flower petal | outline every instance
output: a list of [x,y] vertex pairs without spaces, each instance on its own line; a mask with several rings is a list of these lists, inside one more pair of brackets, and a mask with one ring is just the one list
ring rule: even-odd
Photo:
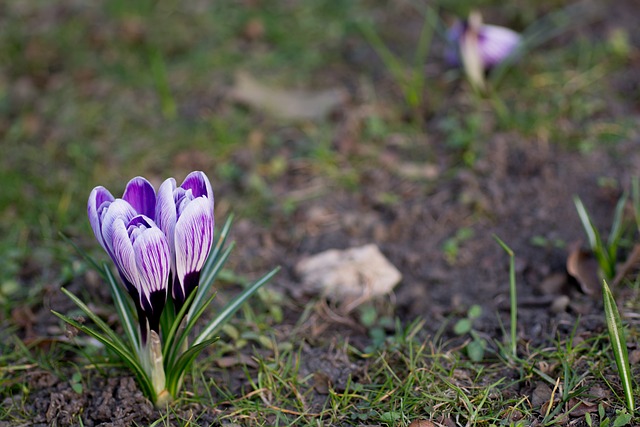
[[142,214],[152,219],[155,219],[156,201],[156,195],[153,187],[148,180],[143,177],[138,176],[130,180],[127,185],[122,198],[128,202],[138,214]]
[[138,269],[140,284],[145,297],[149,299],[152,292],[158,291],[166,289],[167,285],[170,267],[170,255],[166,237],[160,229],[155,226],[145,230],[137,237],[133,243],[133,248]]
[[128,202],[122,199],[117,199],[111,203],[103,214],[101,228],[101,232],[105,245],[106,249],[110,256],[114,257],[113,250],[114,243],[113,242],[113,225],[115,220],[119,218],[122,219],[125,224],[128,224],[131,219],[136,216],[136,212]]
[[163,182],[158,191],[156,201],[156,222],[159,228],[164,232],[167,237],[169,246],[172,253],[172,258],[173,260],[174,246],[174,231],[177,218],[177,212],[174,197],[174,192],[176,188],[176,181],[172,177]]
[[175,232],[176,273],[182,287],[183,296],[185,299],[197,284],[197,276],[202,268],[209,254],[213,240],[214,224],[214,218],[213,205],[206,197],[198,197],[189,203],[176,223]]
[[112,257],[120,273],[140,292],[138,276],[139,277],[134,250],[127,227],[122,216],[114,219],[112,226],[110,227],[112,231]]
[[199,171],[194,171],[189,174],[180,186],[186,190],[191,190],[194,198],[204,196],[210,200],[213,205],[214,197],[211,185],[207,176],[203,172]]
[[90,194],[88,201],[88,207],[87,207],[90,224],[96,238],[103,248],[106,248],[104,240],[102,236],[101,228],[102,218],[105,210],[115,199],[107,189],[101,186],[99,186],[94,188]]
[[479,46],[483,62],[486,67],[491,67],[497,65],[508,57],[519,45],[521,37],[518,33],[508,28],[491,25],[483,25],[479,32]]

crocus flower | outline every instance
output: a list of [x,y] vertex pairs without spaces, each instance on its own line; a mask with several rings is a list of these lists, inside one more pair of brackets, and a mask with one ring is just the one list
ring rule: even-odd
[[[139,214],[145,215],[148,219],[155,215],[155,191],[152,185],[143,177],[136,177],[128,182],[122,199],[115,199],[107,189],[101,186],[96,187],[92,190],[88,202],[88,216],[95,237],[112,259],[126,288],[134,301],[140,322],[142,341],[146,342],[147,319],[150,314],[149,322],[155,326],[155,316],[152,310],[145,310],[142,304],[143,298],[140,281],[136,272],[123,263],[122,256],[118,257],[114,247],[114,224],[120,221],[127,225]],[[154,312],[161,311],[164,304],[164,300],[161,307]]]
[[483,73],[502,62],[517,49],[521,42],[521,36],[513,30],[504,27],[483,24],[480,13],[471,13],[468,19],[464,21],[458,21],[448,30],[447,37],[450,45],[445,54],[445,59],[453,66],[463,65],[468,76],[473,83],[480,86],[484,85],[484,78]]
[[158,225],[166,234],[171,252],[172,287],[171,292],[177,311],[181,308],[185,300],[198,284],[201,270],[210,251],[213,240],[214,228],[214,196],[209,180],[203,172],[196,171],[189,174],[178,188],[175,179],[169,177],[160,187],[157,194],[156,213],[156,221]]

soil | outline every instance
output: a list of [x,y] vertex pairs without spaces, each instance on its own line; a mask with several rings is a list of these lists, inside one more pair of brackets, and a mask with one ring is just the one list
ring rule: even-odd
[[[483,306],[482,316],[473,327],[488,337],[501,337],[501,325],[508,324],[509,306],[508,256],[494,240],[497,235],[513,249],[516,259],[520,342],[537,347],[576,330],[576,335],[604,330],[600,299],[585,294],[565,270],[568,253],[574,245],[584,245],[585,235],[571,198],[578,194],[602,231],[610,227],[614,206],[634,176],[640,175],[640,138],[581,152],[562,144],[504,133],[484,142],[478,161],[471,167],[461,167],[452,152],[435,150],[426,156],[402,140],[393,140],[372,149],[359,142],[342,159],[346,168],[365,157],[366,162],[358,165],[358,191],[335,186],[328,177],[319,176],[303,161],[291,160],[287,172],[269,184],[276,201],[293,192],[315,196],[301,198],[292,213],[267,213],[267,221],[238,220],[231,237],[238,243],[231,263],[238,274],[254,277],[279,264],[284,268],[270,286],[287,294],[296,302],[288,306],[285,322],[275,327],[280,337],[289,334],[307,302],[318,306],[313,321],[296,330],[298,341],[306,341],[302,354],[302,373],[324,372],[328,378],[317,377],[314,399],[322,403],[327,381],[337,388],[349,375],[357,376],[363,364],[345,355],[338,345],[345,340],[364,349],[370,340],[353,315],[345,314],[338,319],[320,313],[327,304],[302,290],[293,268],[302,257],[333,248],[348,248],[374,242],[404,276],[393,296],[382,303],[405,322],[418,318],[426,318],[424,336],[433,336],[448,320],[460,318],[473,303]],[[30,425],[72,425],[79,413],[84,426],[107,426],[147,425],[159,417],[126,372],[112,369],[106,376],[96,373],[84,381],[82,392],[73,391],[69,379],[38,369],[17,377],[32,391],[24,403],[18,395],[1,403],[5,407],[22,405],[35,415]],[[69,311],[71,306],[56,288],[45,294],[44,304],[27,313],[29,328],[19,331],[26,340],[47,336],[55,321],[48,310]],[[216,415],[226,407],[204,408],[185,403],[176,414],[188,420],[190,414],[198,414],[200,425],[216,424]],[[462,228],[472,229],[472,237],[460,243],[455,260],[447,259],[442,246]],[[106,290],[88,276],[68,285],[73,292],[89,285],[92,295],[108,301]],[[217,199],[242,196],[242,188],[223,183],[215,188]],[[420,172],[428,178],[415,179],[401,173],[416,164],[416,158],[422,158]],[[245,373],[230,370],[222,380],[236,382],[240,391]],[[638,114],[638,105],[620,103],[615,107],[629,117]],[[621,88],[630,85],[637,74],[617,77]],[[258,162],[251,153],[239,153],[239,161]],[[434,133],[424,142],[437,147],[439,135]],[[349,116],[346,112],[333,120],[340,127]],[[445,339],[456,337],[448,326],[444,332]],[[0,421],[0,427],[12,424]]]

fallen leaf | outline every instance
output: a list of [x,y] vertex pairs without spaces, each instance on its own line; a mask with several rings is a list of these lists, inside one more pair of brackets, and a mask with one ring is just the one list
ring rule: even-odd
[[601,286],[598,271],[598,263],[591,251],[586,251],[577,246],[571,250],[567,259],[567,270],[569,274],[577,280],[583,292],[591,297],[599,298],[601,294]]
[[332,249],[301,260],[295,267],[296,272],[301,278],[302,286],[310,293],[319,293],[336,302],[354,306],[374,297],[388,294],[400,282],[402,275],[384,256],[376,245],[370,244],[365,246],[341,250]]
[[318,91],[291,90],[271,87],[261,83],[245,72],[237,72],[234,84],[231,90],[230,96],[235,101],[266,112],[280,118],[298,120],[310,120],[323,118],[345,102],[347,97],[343,89],[334,88]]
[[237,355],[221,357],[216,360],[216,364],[221,368],[225,369],[240,365],[245,365],[252,368],[256,368],[258,366],[256,361],[252,358],[246,355],[240,354]]
[[313,378],[313,386],[315,390],[318,394],[324,395],[328,395],[332,385],[330,377],[324,372],[319,371],[314,373]]
[[571,408],[569,415],[572,417],[583,417],[587,413],[593,413],[597,412],[598,408],[598,403],[581,400],[575,398],[569,399],[569,408]]
[[533,391],[530,400],[533,407],[537,408],[542,406],[550,401],[552,394],[552,390],[546,383],[539,382],[536,387]]

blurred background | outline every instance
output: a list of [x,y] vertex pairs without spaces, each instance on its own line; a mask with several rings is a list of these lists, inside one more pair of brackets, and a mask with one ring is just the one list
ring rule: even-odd
[[[601,10],[596,3],[571,3],[558,0],[502,2],[498,1],[336,0],[139,1],[15,0],[0,3],[0,316],[7,320],[16,300],[38,307],[43,296],[83,273],[87,266],[60,236],[61,232],[93,255],[105,258],[92,236],[86,216],[86,200],[93,186],[104,185],[117,197],[131,177],[141,174],[157,185],[171,175],[180,181],[191,170],[205,170],[214,186],[218,224],[231,212],[237,214],[240,255],[232,261],[244,274],[262,270],[275,263],[294,263],[282,256],[342,245],[354,218],[347,213],[356,203],[376,208],[382,226],[372,225],[354,240],[385,239],[384,229],[403,211],[403,202],[437,195],[440,182],[455,178],[459,189],[487,171],[486,153],[496,140],[527,144],[538,151],[554,145],[577,155],[638,139],[637,127],[640,104],[640,69],[637,3],[622,0]],[[487,75],[487,89],[478,90],[466,80],[464,70],[446,62],[447,28],[474,10],[481,11],[485,22],[508,27],[527,39],[525,53],[515,62]],[[457,237],[449,228],[449,257],[455,259],[466,234]],[[474,214],[492,208],[473,196],[462,203]],[[474,227],[466,214],[454,221],[453,230]],[[315,207],[332,206],[331,212],[307,207],[310,200]],[[446,234],[434,246],[442,254]],[[307,224],[293,236],[290,225]],[[394,184],[378,191],[383,181]],[[273,247],[288,246],[284,253]]]

